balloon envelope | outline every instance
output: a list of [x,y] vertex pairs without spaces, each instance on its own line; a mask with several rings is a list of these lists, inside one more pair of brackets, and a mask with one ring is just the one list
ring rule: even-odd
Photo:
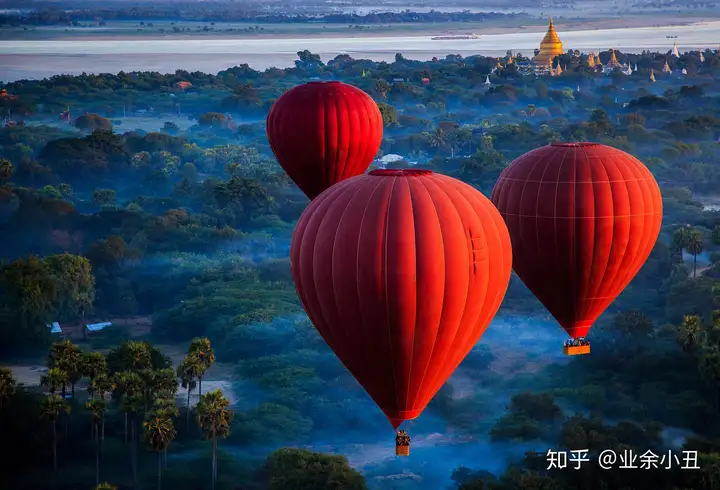
[[354,177],[334,185],[312,201],[300,218],[293,237],[290,254],[293,280],[305,310],[322,337],[386,415],[396,429],[402,421],[416,418],[479,339],[501,304],[509,282],[512,263],[510,238],[501,216],[486,197],[470,186],[452,178],[422,170],[373,170],[368,174]]
[[272,149],[281,166],[304,193],[312,200],[333,184],[365,172],[379,150],[383,133],[383,119],[378,107],[371,97],[356,87],[339,82],[310,82],[294,87],[276,100],[267,116],[267,135]]
[[531,151],[515,160],[503,171],[493,191],[491,199],[505,219],[512,240],[514,261],[513,268],[521,279],[572,337],[584,337],[591,326],[636,275],[650,254],[659,234],[662,218],[662,202],[659,188],[652,174],[639,160],[620,150],[595,143],[555,143]]

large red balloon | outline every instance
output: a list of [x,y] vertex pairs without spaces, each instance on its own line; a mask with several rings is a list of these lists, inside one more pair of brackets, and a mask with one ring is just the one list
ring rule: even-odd
[[486,197],[470,186],[457,180],[425,170],[373,170],[368,174],[354,177],[333,186],[312,201],[299,220],[291,245],[291,268],[296,288],[305,310],[322,337],[386,415],[396,429],[404,420],[415,419],[480,338],[501,304],[509,282],[512,264],[510,237],[501,216]]
[[304,193],[312,200],[333,184],[365,172],[379,150],[383,133],[383,119],[378,107],[371,97],[355,86],[334,82],[311,82],[297,86],[282,95],[273,105],[267,117],[267,135],[272,149],[281,166]]
[[636,275],[650,254],[659,234],[662,218],[662,202],[659,188],[652,174],[640,161],[623,151],[596,143],[556,143],[530,151],[512,162],[501,175],[490,197],[505,219],[512,240],[515,272],[570,335],[575,338],[584,337],[592,325]]

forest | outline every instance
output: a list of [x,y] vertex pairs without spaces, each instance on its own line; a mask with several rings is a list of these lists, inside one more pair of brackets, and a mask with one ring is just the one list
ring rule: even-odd
[[[4,484],[13,489],[409,489],[588,489],[715,489],[720,487],[720,212],[712,205],[720,180],[720,53],[706,49],[671,57],[668,53],[614,54],[637,70],[604,74],[588,66],[586,55],[571,51],[558,58],[565,73],[553,77],[520,74],[517,64],[527,58],[513,52],[502,58],[449,56],[426,63],[396,55],[393,64],[340,56],[326,63],[309,51],[300,51],[294,68],[259,71],[238,65],[214,75],[199,72],[90,74],[0,85],[0,116],[8,119],[0,134],[0,362],[0,427],[6,447]],[[287,89],[312,79],[341,80],[363,89],[376,100],[384,119],[384,137],[378,157],[399,155],[392,167],[425,168],[466,181],[488,196],[503,169],[522,153],[555,141],[595,141],[627,151],[645,163],[662,188],[664,215],[662,233],[643,269],[592,330],[593,354],[570,359],[559,356],[565,336],[515,274],[494,324],[409,432],[419,441],[416,453],[400,461],[393,456],[391,426],[321,339],[305,315],[292,283],[288,254],[293,226],[309,202],[274,159],[265,131],[265,118],[272,103]],[[548,468],[549,449],[669,454],[696,451],[698,469],[664,468],[601,469],[595,456],[579,470]],[[108,321],[113,325],[98,334],[80,335],[85,324]],[[156,132],[133,126],[139,112],[157,122]],[[37,383],[23,382],[27,365],[33,367]],[[50,332],[52,321],[63,326],[65,338]],[[604,51],[599,57],[606,65],[612,53]]]

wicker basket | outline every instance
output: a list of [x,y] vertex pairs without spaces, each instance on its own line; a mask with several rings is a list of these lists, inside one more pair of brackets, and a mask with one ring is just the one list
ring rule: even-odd
[[574,346],[564,346],[563,351],[565,355],[582,355],[590,353],[590,345]]
[[410,446],[404,446],[396,445],[396,455],[399,456],[409,456],[410,448]]

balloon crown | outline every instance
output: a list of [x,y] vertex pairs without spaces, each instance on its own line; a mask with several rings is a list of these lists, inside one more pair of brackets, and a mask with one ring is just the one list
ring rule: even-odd
[[307,82],[309,84],[338,84],[342,83],[342,82],[334,80],[315,80]]
[[599,143],[587,142],[554,142],[550,146],[557,147],[584,147],[599,146],[600,144]]
[[433,173],[431,170],[417,169],[376,169],[369,172],[369,175],[378,176],[402,176],[411,177],[425,175],[429,175]]

